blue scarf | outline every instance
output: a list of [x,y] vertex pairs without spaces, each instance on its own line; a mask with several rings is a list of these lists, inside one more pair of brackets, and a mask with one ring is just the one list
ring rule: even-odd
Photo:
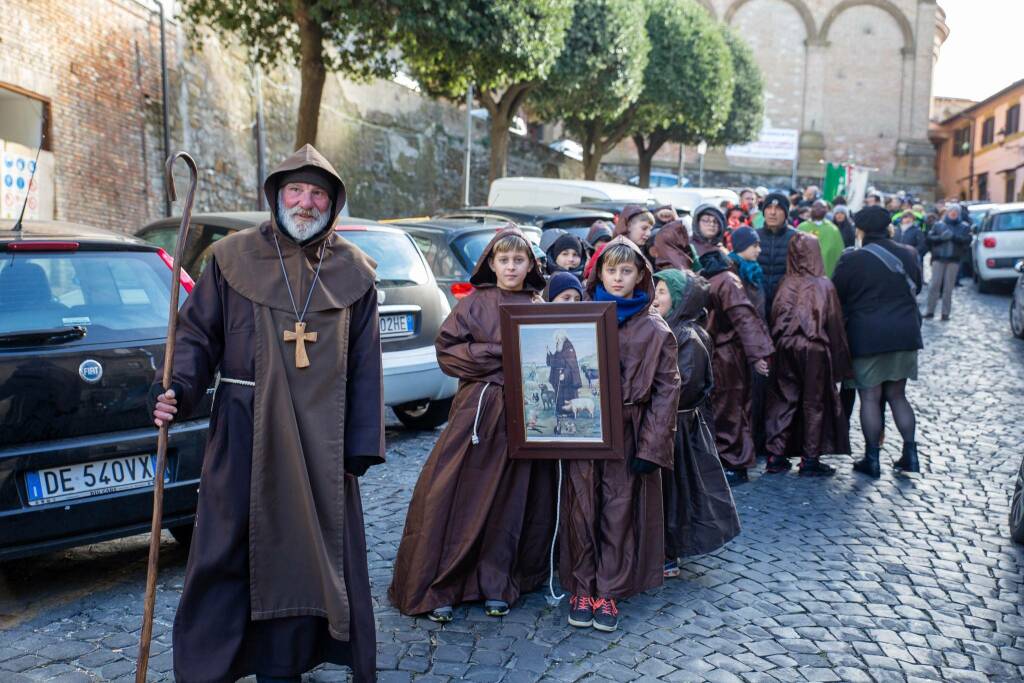
[[624,298],[613,295],[606,291],[602,284],[598,284],[594,297],[595,301],[608,301],[616,303],[616,314],[619,326],[621,326],[628,320],[646,308],[650,300],[649,294],[642,292],[637,292],[633,298]]
[[764,276],[762,268],[758,261],[749,261],[740,257],[737,253],[731,252],[728,257],[737,264],[741,280],[752,285],[758,289],[764,290]]

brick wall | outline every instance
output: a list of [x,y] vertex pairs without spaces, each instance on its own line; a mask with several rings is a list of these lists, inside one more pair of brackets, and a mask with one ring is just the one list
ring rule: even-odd
[[74,2],[6,0],[0,23],[0,83],[15,85],[49,100],[51,121],[49,146],[55,157],[56,217],[122,228],[142,222],[148,217],[146,160],[155,150],[145,150],[144,126],[150,101],[159,97],[159,42],[156,21],[146,10],[132,3],[113,0],[78,0]]

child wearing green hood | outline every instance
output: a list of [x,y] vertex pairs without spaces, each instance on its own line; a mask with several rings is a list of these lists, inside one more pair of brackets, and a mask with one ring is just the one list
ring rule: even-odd
[[677,360],[681,383],[673,451],[673,470],[663,472],[662,491],[665,520],[665,578],[679,576],[679,558],[710,552],[722,546],[739,533],[740,525],[733,498],[720,461],[713,432],[709,424],[713,419],[709,399],[713,386],[710,346],[711,340],[701,323],[709,302],[709,285],[702,277],[675,269],[666,269],[654,274],[656,283],[654,307],[670,326],[677,340]]

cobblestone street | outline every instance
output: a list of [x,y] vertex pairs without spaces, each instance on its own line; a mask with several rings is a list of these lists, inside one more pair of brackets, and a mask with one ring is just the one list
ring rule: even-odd
[[[770,681],[1024,681],[1024,550],[1008,540],[1007,517],[1011,490],[1024,450],[1024,344],[1009,333],[1006,295],[980,295],[966,282],[956,293],[952,322],[926,321],[920,381],[910,384],[909,396],[917,412],[922,475],[897,476],[886,466],[878,482],[853,474],[850,457],[830,458],[840,472],[830,480],[802,479],[793,474],[757,477],[735,491],[744,531],[722,551],[685,562],[682,576],[647,594],[622,603],[623,626],[612,636],[566,626],[567,603],[550,608],[541,592],[529,595],[503,620],[485,617],[479,605],[458,608],[455,622],[443,628],[428,621],[403,617],[387,604],[386,592],[411,490],[437,433],[419,434],[392,427],[388,434],[388,465],[372,469],[362,483],[382,682],[464,680],[482,681],[699,681],[760,683]],[[145,536],[9,563],[0,572],[0,682],[132,680],[145,574],[146,540]],[[183,581],[186,554],[165,533],[150,679],[171,680],[170,628]],[[900,439],[891,422],[882,461],[898,458]],[[310,681],[347,680],[347,671],[331,667],[310,674]],[[864,450],[857,423],[852,430],[855,454]]]

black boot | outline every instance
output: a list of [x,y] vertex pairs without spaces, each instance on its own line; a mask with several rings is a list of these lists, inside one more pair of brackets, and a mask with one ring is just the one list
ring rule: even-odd
[[916,446],[916,442],[905,442],[903,446],[901,458],[893,464],[894,468],[899,471],[915,473],[920,472],[920,468],[917,450]]
[[854,470],[868,475],[874,478],[880,478],[880,466],[879,459],[880,447],[870,445],[866,447],[864,457],[853,465]]
[[833,476],[836,470],[831,466],[821,462],[819,458],[802,458],[799,468],[799,476],[814,476],[818,477],[825,476]]

